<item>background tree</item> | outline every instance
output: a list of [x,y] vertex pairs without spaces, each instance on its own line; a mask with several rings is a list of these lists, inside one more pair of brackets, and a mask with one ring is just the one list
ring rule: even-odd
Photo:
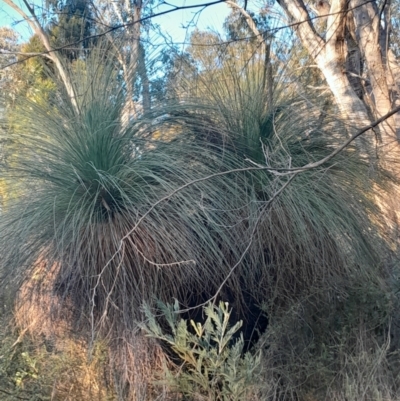
[[18,41],[19,38],[16,32],[8,28],[2,27],[0,30],[0,86],[2,90],[3,95],[11,99],[15,98],[13,91],[13,87],[18,79],[14,76],[15,68],[7,67],[7,66],[17,61],[17,53],[19,52],[20,48]]
[[27,12],[17,5],[17,3],[11,0],[4,0],[4,2],[20,15],[29,25],[33,31],[41,41],[46,50],[43,56],[49,59],[54,63],[56,70],[60,77],[64,85],[66,90],[76,107],[75,93],[66,68],[65,62],[60,54],[52,47],[50,38],[34,9],[26,0],[22,0]]
[[[143,15],[150,12],[150,7],[153,3],[152,0],[105,1],[106,0],[99,0],[92,3],[94,12],[97,18],[104,27],[115,26],[122,26],[122,28],[107,36],[108,40],[112,43],[114,51],[116,52],[116,58],[122,70],[126,87],[127,94],[126,115],[136,116],[140,111],[141,108],[143,112],[148,112],[151,107],[150,83],[146,67],[146,49],[142,37],[143,25],[141,21]],[[138,81],[141,88],[142,106],[138,108],[139,104],[138,99],[134,99],[135,87]]]
[[[0,98],[0,120],[3,120],[6,112],[7,105],[14,102],[16,97],[16,92],[15,88],[19,79],[17,71],[17,66],[9,67],[5,67],[17,61],[17,53],[20,49],[20,46],[18,42],[18,35],[12,30],[8,28],[0,28],[0,89],[2,94]],[[6,185],[3,180],[0,180],[0,212],[7,195]],[[3,152],[4,142],[0,143],[0,159],[4,164],[4,156]],[[3,124],[0,124],[0,132],[4,129]]]
[[47,19],[46,28],[50,35],[51,45],[55,48],[63,48],[60,53],[72,60],[76,60],[82,53],[82,50],[89,50],[93,45],[93,40],[87,39],[96,34],[96,29],[98,29],[90,2],[83,0],[68,0],[64,1],[54,0],[48,0],[46,3],[46,14],[50,15]]
[[[380,5],[375,1],[355,0],[350,2],[339,0],[323,1],[315,3],[298,0],[279,0],[278,3],[283,9],[305,49],[321,71],[343,116],[356,126],[365,125],[370,121],[372,116],[377,117],[384,115],[392,108],[399,104],[398,79],[398,63],[395,59],[390,39],[391,21],[387,16],[390,11],[390,2],[385,2]],[[398,159],[398,142],[400,122],[400,114],[398,114],[387,120],[380,131],[380,149],[394,161]],[[314,22],[320,18],[326,20],[323,29]]]

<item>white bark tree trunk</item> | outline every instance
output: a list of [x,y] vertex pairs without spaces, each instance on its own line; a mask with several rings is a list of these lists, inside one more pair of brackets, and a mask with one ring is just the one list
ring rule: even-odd
[[95,10],[97,18],[105,24],[110,25],[116,21],[121,25],[125,25],[123,38],[124,42],[122,46],[120,42],[114,43],[113,36],[107,36],[114,47],[118,55],[118,60],[123,71],[127,94],[127,99],[124,113],[126,121],[138,114],[140,110],[140,104],[135,103],[133,99],[135,80],[137,75],[141,76],[142,86],[142,108],[146,113],[151,107],[151,102],[149,86],[149,81],[147,75],[147,71],[142,71],[145,67],[144,54],[140,49],[141,29],[141,23],[143,4],[143,0],[119,0],[111,2],[105,2],[103,10]]
[[[346,6],[346,0],[333,0],[327,18],[327,27],[326,34],[324,39],[317,33],[312,24],[307,10],[302,0],[278,0],[278,2],[295,25],[295,30],[304,47],[305,47],[323,75],[333,95],[337,105],[343,118],[350,122],[354,130],[370,123],[366,106],[357,95],[350,82],[345,67],[346,59],[345,54],[346,49],[344,37],[345,33],[345,20],[343,12]],[[371,132],[359,139],[358,144],[363,153],[367,152],[368,146],[374,139],[374,134]]]
[[[319,35],[313,25],[308,11],[303,0],[277,0],[294,25],[294,29],[303,45],[319,68],[327,82],[343,117],[349,121],[355,128],[368,125],[370,121],[367,105],[360,96],[359,86],[354,88],[349,78],[355,72],[346,70],[349,50],[353,51],[354,43],[348,46],[346,40],[346,33],[349,28],[349,12],[351,11],[354,18],[354,31],[352,37],[356,39],[357,44],[366,63],[372,90],[372,103],[377,117],[386,114],[394,105],[391,100],[387,78],[389,74],[385,70],[380,44],[380,16],[375,3],[368,0],[341,0],[331,0],[328,14],[326,16],[327,7],[324,8],[324,15],[327,19],[327,26],[324,39]],[[400,127],[397,122],[398,116],[391,118],[380,127],[383,153],[389,153],[397,157],[399,150],[396,133]],[[367,137],[371,142],[375,136],[370,133]],[[392,70],[396,69],[392,66]]]
[[[380,43],[380,35],[381,31],[380,18],[380,13],[375,3],[363,0],[350,0],[350,7],[354,16],[356,35],[361,51],[365,61],[372,92],[371,94],[374,106],[375,117],[378,118],[389,112],[393,107],[390,97],[387,79],[387,72],[382,55],[382,49]],[[398,136],[396,131],[400,131],[400,126],[396,128],[396,122],[394,116],[383,122],[380,128],[380,132],[384,149],[384,153],[397,153],[398,144],[397,140]]]
[[22,0],[30,14],[30,17],[15,3],[11,0],[3,0],[8,5],[14,10],[27,22],[38,37],[39,37],[47,51],[47,57],[52,60],[65,87],[67,93],[70,98],[73,105],[76,111],[79,112],[78,106],[76,100],[76,95],[71,81],[63,63],[62,59],[56,51],[51,46],[49,38],[47,34],[41,25],[33,9],[26,0]]

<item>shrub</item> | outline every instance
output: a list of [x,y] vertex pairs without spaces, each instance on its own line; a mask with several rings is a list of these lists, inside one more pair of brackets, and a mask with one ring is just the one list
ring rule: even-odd
[[188,399],[214,401],[237,401],[248,400],[250,396],[256,394],[261,372],[260,366],[261,358],[260,352],[253,355],[249,352],[244,352],[244,345],[243,336],[239,331],[242,325],[241,321],[237,322],[232,326],[228,325],[231,313],[228,303],[220,302],[218,307],[210,303],[204,307],[205,323],[190,321],[179,318],[179,305],[177,301],[173,306],[168,304],[159,303],[159,308],[168,325],[169,335],[157,322],[156,318],[147,305],[145,307],[145,312],[147,319],[147,324],[142,326],[149,336],[160,340],[167,344],[176,357],[174,370],[165,366],[165,381],[171,390],[184,394]]

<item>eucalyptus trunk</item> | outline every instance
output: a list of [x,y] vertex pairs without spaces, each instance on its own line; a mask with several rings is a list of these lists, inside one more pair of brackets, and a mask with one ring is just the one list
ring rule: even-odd
[[76,100],[76,95],[69,75],[61,57],[57,51],[51,46],[49,38],[45,30],[40,23],[33,9],[27,1],[23,0],[23,2],[31,16],[28,16],[13,0],[3,0],[8,5],[24,19],[29,25],[42,42],[47,52],[44,56],[50,59],[54,64],[58,73],[67,93],[74,107],[78,112],[78,106]]
[[[325,17],[327,22],[325,35],[319,34],[313,24],[311,16],[303,0],[277,0],[293,24],[295,32],[324,77],[332,93],[343,118],[347,120],[356,128],[368,125],[372,119],[381,117],[391,110],[399,102],[398,89],[399,78],[400,74],[398,64],[387,45],[382,49],[382,38],[384,34],[381,22],[382,15],[379,11],[375,1],[357,0],[348,1],[344,0],[319,1],[326,7],[319,7],[313,8],[313,12],[319,17]],[[379,131],[379,144],[382,154],[396,160],[400,152],[398,141],[400,129],[400,114],[393,116],[381,124]],[[363,62],[365,63],[366,77],[361,75]],[[374,139],[375,134],[366,136],[371,144]]]

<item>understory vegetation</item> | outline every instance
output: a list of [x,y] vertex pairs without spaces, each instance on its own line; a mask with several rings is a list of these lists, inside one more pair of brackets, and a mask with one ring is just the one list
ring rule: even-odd
[[[273,61],[274,38],[268,47],[260,47],[254,40],[225,42],[216,34],[204,33],[203,40],[216,45],[203,52],[189,48],[187,56],[178,52],[169,58],[163,86],[159,88],[159,71],[154,71],[151,105],[144,103],[147,74],[143,74],[141,60],[128,74],[118,66],[122,44],[98,40],[81,57],[65,56],[66,73],[71,86],[68,90],[51,65],[37,61],[46,89],[29,96],[25,87],[7,107],[1,131],[0,187],[1,202],[0,221],[0,400],[91,401],[175,401],[389,401],[400,400],[400,276],[396,214],[398,185],[396,172],[378,158],[371,139],[379,130],[342,146],[357,130],[339,114],[330,94],[310,89],[309,79],[319,82],[318,75],[303,81],[289,67]],[[151,59],[148,78],[158,61]],[[129,92],[129,80],[134,82],[135,94]],[[197,30],[192,40],[203,37]]]

